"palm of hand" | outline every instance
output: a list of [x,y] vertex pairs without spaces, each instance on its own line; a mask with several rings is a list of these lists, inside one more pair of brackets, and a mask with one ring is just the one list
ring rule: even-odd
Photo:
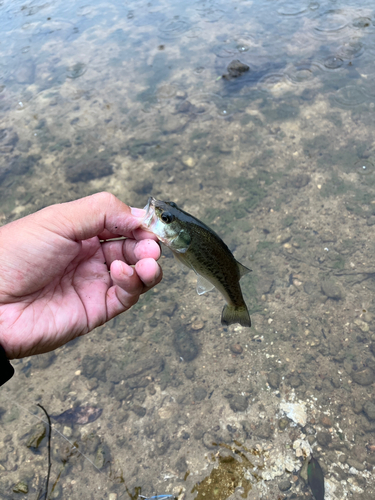
[[46,272],[45,278],[37,287],[35,284],[40,276],[40,268],[30,273],[30,269],[19,270],[19,274],[27,275],[29,287],[24,287],[23,279],[19,286],[15,282],[11,287],[13,296],[18,300],[0,305],[0,314],[1,322],[12,342],[19,345],[30,354],[28,342],[38,345],[38,352],[46,352],[63,344],[70,340],[91,330],[108,319],[108,314],[106,306],[106,295],[111,284],[111,280],[105,260],[104,253],[98,238],[93,238],[74,245],[78,251],[71,257],[71,250],[66,256],[58,257],[54,251],[54,258],[44,263],[43,268]]

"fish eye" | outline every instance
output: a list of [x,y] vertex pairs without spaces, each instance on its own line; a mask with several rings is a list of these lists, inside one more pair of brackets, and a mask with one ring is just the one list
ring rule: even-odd
[[176,203],[172,202],[168,202],[169,205],[173,208],[177,208],[177,207]]
[[169,212],[164,212],[161,214],[161,218],[164,223],[169,224],[173,221],[175,217]]

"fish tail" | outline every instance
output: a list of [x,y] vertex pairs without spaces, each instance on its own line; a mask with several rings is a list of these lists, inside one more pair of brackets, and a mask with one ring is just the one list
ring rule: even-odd
[[251,327],[251,321],[249,313],[245,304],[240,306],[236,306],[231,304],[226,304],[223,309],[221,318],[221,322],[223,326],[227,326],[233,324],[238,323],[243,326],[247,327]]

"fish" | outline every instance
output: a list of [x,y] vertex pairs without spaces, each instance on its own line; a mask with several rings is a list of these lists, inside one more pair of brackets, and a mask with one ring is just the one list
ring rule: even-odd
[[325,489],[324,482],[324,477],[323,472],[319,463],[313,456],[308,464],[307,473],[308,479],[308,483],[315,499],[316,500],[324,500]]
[[161,201],[150,197],[145,208],[146,213],[140,227],[152,233],[171,250],[175,258],[181,263],[196,273],[197,277],[197,293],[201,295],[215,288],[222,294],[226,302],[222,311],[221,320],[222,325],[226,326],[237,323],[246,327],[251,327],[251,319],[243,297],[239,282],[242,277],[251,271],[238,262],[222,239],[210,228],[198,219],[181,209],[173,202]]

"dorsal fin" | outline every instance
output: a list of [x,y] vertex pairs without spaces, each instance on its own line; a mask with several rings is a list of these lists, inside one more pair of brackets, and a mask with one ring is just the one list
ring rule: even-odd
[[243,265],[237,261],[236,260],[240,274],[240,278],[249,273],[250,271],[251,273],[251,269],[248,268]]

